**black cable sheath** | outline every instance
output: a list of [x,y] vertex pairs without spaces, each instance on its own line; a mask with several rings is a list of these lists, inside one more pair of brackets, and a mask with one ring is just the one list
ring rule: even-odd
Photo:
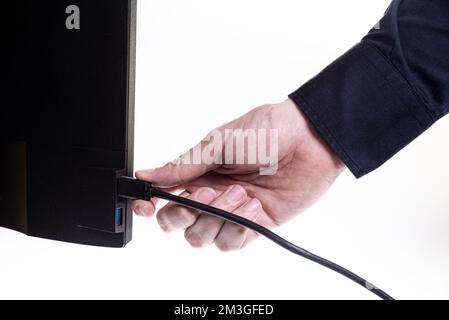
[[185,207],[200,211],[207,214],[223,219],[232,223],[240,225],[254,231],[259,234],[271,240],[275,243],[291,252],[321,265],[334,271],[355,282],[379,297],[384,300],[394,300],[393,298],[382,290],[376,287],[361,277],[337,264],[316,255],[304,249],[289,242],[268,229],[249,220],[242,217],[217,208],[213,207],[185,198],[168,193],[155,188],[152,188],[151,196],[169,201]]
[[177,204],[186,207],[217,217],[252,230],[265,237],[287,250],[304,258],[310,260],[336,272],[353,281],[384,300],[395,300],[391,296],[356,274],[330,261],[316,255],[304,249],[289,242],[268,229],[249,220],[242,217],[220,209],[191,200],[183,197],[177,196],[153,187],[151,183],[134,179],[129,177],[122,177],[118,179],[118,190],[117,192],[120,197],[132,200],[144,200],[148,201],[155,197],[169,201]]

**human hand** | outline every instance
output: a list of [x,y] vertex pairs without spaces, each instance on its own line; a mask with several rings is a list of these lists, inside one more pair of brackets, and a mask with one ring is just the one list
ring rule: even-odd
[[[212,132],[205,140],[182,156],[176,162],[171,162],[160,168],[136,172],[137,179],[153,182],[153,186],[170,191],[182,190],[182,196],[226,210],[251,220],[268,228],[272,228],[283,224],[309,207],[327,191],[345,167],[341,161],[322,139],[291,99],[279,104],[262,106]],[[238,250],[256,238],[257,234],[244,228],[205,214],[170,203],[157,212],[157,219],[162,229],[167,232],[181,230],[185,231],[185,238],[194,247],[203,247],[214,244],[223,251]],[[237,164],[238,153],[234,143],[234,154],[228,157],[225,151],[228,142],[235,142],[237,138],[229,134],[230,130],[250,130],[269,133],[273,130],[278,133],[278,140],[264,142],[268,151],[277,151],[276,163],[270,163],[270,169],[263,167],[268,163],[262,163],[259,158],[254,162],[243,164]],[[139,215],[150,217],[155,213],[156,203],[154,199],[150,202],[142,201],[134,201],[134,210]],[[198,163],[192,162],[196,150],[212,144],[213,148],[207,149],[210,156],[210,150],[215,150],[211,160],[200,158]],[[250,148],[257,147],[246,138],[245,144],[248,148],[243,156],[249,160]],[[224,138],[210,141],[212,136],[216,138],[219,132]],[[269,175],[260,174],[271,170],[273,174]]]

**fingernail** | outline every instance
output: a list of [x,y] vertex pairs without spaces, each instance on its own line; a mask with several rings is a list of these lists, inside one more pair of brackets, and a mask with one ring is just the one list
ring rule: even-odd
[[230,202],[232,204],[237,203],[243,200],[243,198],[245,195],[245,191],[243,188],[243,187],[237,185],[232,187],[231,187],[230,191],[229,189],[226,196],[229,203]]
[[215,198],[216,197],[216,193],[213,189],[209,188],[204,188],[200,189],[196,197],[196,200],[203,203],[208,203],[212,202]]

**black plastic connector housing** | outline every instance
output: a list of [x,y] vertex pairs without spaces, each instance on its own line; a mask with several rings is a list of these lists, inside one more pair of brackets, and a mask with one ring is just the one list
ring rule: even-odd
[[152,184],[148,182],[137,180],[133,178],[123,176],[118,179],[118,193],[119,197],[131,200],[144,200],[149,201],[152,197]]

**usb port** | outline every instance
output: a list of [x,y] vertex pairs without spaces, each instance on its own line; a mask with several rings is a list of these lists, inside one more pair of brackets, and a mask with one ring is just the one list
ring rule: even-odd
[[117,208],[116,211],[116,225],[118,226],[122,226],[123,224],[123,208]]

